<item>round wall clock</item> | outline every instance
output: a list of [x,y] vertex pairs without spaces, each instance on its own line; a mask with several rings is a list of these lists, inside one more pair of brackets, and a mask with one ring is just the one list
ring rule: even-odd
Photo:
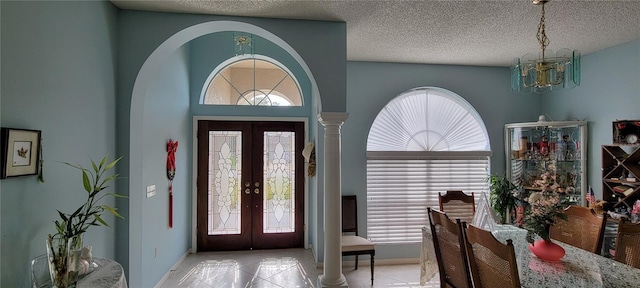
[[638,142],[638,136],[635,134],[628,134],[625,139],[628,144],[634,144]]

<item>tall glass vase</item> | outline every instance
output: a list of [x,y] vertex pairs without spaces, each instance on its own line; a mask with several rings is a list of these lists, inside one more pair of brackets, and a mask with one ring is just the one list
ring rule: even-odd
[[80,260],[82,244],[82,240],[81,236],[76,236],[71,238],[67,238],[59,235],[53,236],[49,235],[46,242],[49,266],[49,270],[52,282],[55,287],[60,288],[75,287],[75,285],[78,280],[80,268]]

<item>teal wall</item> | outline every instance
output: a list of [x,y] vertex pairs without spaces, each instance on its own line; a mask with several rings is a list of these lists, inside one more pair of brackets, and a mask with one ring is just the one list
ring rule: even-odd
[[[366,143],[369,130],[377,114],[391,99],[409,89],[424,86],[434,86],[447,89],[464,98],[476,109],[482,118],[489,134],[493,156],[491,160],[491,173],[501,173],[505,172],[504,125],[509,123],[535,122],[541,113],[555,121],[576,119],[588,121],[588,184],[592,185],[597,197],[601,198],[601,145],[611,144],[612,134],[611,122],[617,119],[640,119],[640,39],[624,44],[583,56],[582,61],[582,85],[573,89],[561,90],[544,95],[515,93],[509,90],[509,70],[504,68],[359,62],[348,62],[347,77],[348,88],[347,109],[349,117],[342,131],[343,172],[342,185],[344,194],[357,194],[361,200],[366,196]],[[385,245],[377,248],[376,259],[395,258],[419,258],[419,245]],[[366,227],[366,209],[359,209],[359,227]]]
[[[112,158],[117,156],[115,120],[116,113],[115,80],[115,40],[117,10],[108,2],[29,2],[0,1],[1,49],[0,123],[4,127],[42,130],[44,163],[44,183],[39,183],[35,176],[21,177],[0,180],[1,280],[0,287],[28,287],[30,259],[46,252],[45,241],[47,234],[55,233],[54,220],[58,219],[57,209],[69,213],[78,208],[84,201],[86,194],[83,188],[81,174],[60,162],[68,162],[89,165],[89,158],[99,161],[106,153]],[[115,258],[115,230],[125,221],[106,215],[105,219],[112,227],[91,227],[84,237],[85,243],[93,246],[93,255],[97,257]],[[107,197],[104,202],[113,205],[113,200]]]
[[[129,282],[132,287],[155,285],[159,279],[155,273],[147,274],[147,263],[160,262],[156,267],[167,267],[180,260],[174,255],[152,254],[148,243],[155,243],[157,238],[166,236],[169,232],[153,235],[145,234],[141,226],[157,220],[143,213],[147,210],[166,209],[166,205],[156,204],[143,197],[145,187],[151,183],[144,179],[146,163],[145,150],[149,148],[145,144],[144,134],[139,134],[153,125],[142,116],[146,106],[157,100],[151,89],[161,67],[175,50],[197,38],[208,34],[229,31],[240,31],[252,33],[267,39],[286,50],[304,70],[311,82],[312,108],[335,112],[345,111],[346,96],[346,27],[344,23],[331,22],[260,19],[127,11],[119,11],[118,16],[118,115],[117,122],[119,151],[130,161],[126,171],[129,181],[119,189],[130,191],[128,205],[129,217],[135,220],[127,222],[128,227],[118,231],[118,237],[129,244],[118,249],[118,258],[128,271]],[[317,258],[322,258],[322,243],[313,242],[323,237],[319,228],[320,219],[311,219],[317,214],[311,214],[309,221],[310,243]],[[308,199],[311,211],[322,211],[321,202],[322,193],[311,187]],[[318,130],[313,128],[317,111],[308,112],[307,108],[295,115],[311,115],[310,126],[310,139],[316,139]],[[213,116],[228,115],[211,109],[191,106],[192,114]],[[203,79],[202,73],[192,73],[198,68],[193,65],[188,70],[191,76]],[[317,176],[318,189],[322,189],[322,173]],[[194,47],[192,53],[197,54],[198,47]],[[190,239],[190,235],[181,235],[186,239]],[[279,116],[270,113],[260,115]],[[197,97],[202,87],[198,87]],[[192,98],[195,91],[190,91]],[[194,112],[200,109],[205,112]]]
[[304,107],[274,107],[252,106],[202,105],[200,103],[202,90],[214,76],[211,72],[223,62],[234,57],[233,32],[218,32],[198,37],[190,42],[191,50],[191,73],[190,77],[191,89],[191,103],[194,115],[236,116],[240,115],[269,117],[276,116],[303,117],[309,117],[311,109],[312,97],[312,89],[310,81],[300,64],[283,49],[272,42],[259,36],[254,36],[252,45],[257,56],[266,56],[277,61],[289,69],[300,86],[303,97]]
[[[144,123],[149,123],[142,132],[143,150],[142,186],[156,185],[157,195],[147,198],[143,198],[140,221],[141,233],[146,239],[140,247],[130,247],[130,250],[139,249],[142,256],[142,274],[148,276],[149,282],[143,283],[143,287],[149,287],[158,282],[179,258],[186,254],[191,245],[191,183],[192,168],[191,161],[191,115],[189,101],[189,46],[182,46],[168,57],[149,86],[148,97],[154,97],[144,108]],[[176,155],[176,173],[173,182],[173,228],[169,227],[168,201],[169,197],[169,181],[167,177],[166,166],[167,153],[166,146],[169,139],[179,143]]]
[[[369,130],[376,116],[387,103],[400,94],[413,88],[428,86],[444,88],[462,97],[474,107],[484,122],[489,136],[492,151],[491,166],[493,173],[503,173],[505,169],[504,144],[504,124],[514,122],[523,122],[536,119],[541,108],[541,101],[539,95],[516,95],[510,89],[510,72],[507,68],[439,65],[427,65],[362,62],[348,62],[347,77],[348,88],[347,109],[349,117],[342,130],[342,184],[343,194],[357,194],[362,209],[358,209],[361,234],[366,232],[366,147]],[[401,258],[419,258],[419,245],[381,245],[376,248],[376,259]]]
[[[478,111],[488,130],[493,152],[492,173],[504,172],[503,131],[505,123],[536,121],[538,114],[548,114],[553,120],[584,119],[589,122],[589,183],[600,193],[600,145],[611,143],[611,120],[640,118],[640,39],[583,56],[582,85],[572,90],[558,91],[545,96],[516,94],[509,90],[509,72],[506,68],[354,62],[346,62],[346,23],[225,17],[118,10],[107,1],[59,1],[31,2],[0,1],[0,66],[2,73],[0,85],[0,124],[4,127],[35,129],[43,131],[45,183],[37,183],[35,176],[0,180],[0,287],[26,286],[29,259],[44,253],[44,238],[55,230],[52,221],[57,218],[56,209],[67,211],[81,205],[77,195],[83,193],[78,173],[60,161],[86,164],[89,158],[99,158],[106,154],[125,157],[117,169],[125,178],[117,182],[116,191],[130,196],[116,202],[126,221],[106,217],[112,228],[94,227],[85,235],[85,242],[92,244],[95,257],[116,258],[127,269],[130,288],[154,286],[191,246],[192,134],[191,119],[193,115],[223,115],[219,111],[198,110],[189,102],[194,99],[193,82],[205,74],[194,75],[192,40],[217,31],[207,31],[212,27],[238,27],[262,33],[279,46],[283,43],[307,75],[312,96],[310,110],[291,112],[309,116],[309,139],[316,142],[319,164],[316,177],[309,179],[309,241],[318,260],[323,258],[323,126],[315,121],[318,112],[349,112],[349,117],[342,129],[342,193],[364,196],[366,192],[366,138],[373,120],[382,107],[397,95],[409,89],[424,86],[442,87],[463,97]],[[177,157],[178,168],[174,185],[174,229],[167,226],[167,181],[165,173],[165,143],[170,138],[180,141]],[[418,245],[380,246],[377,259],[418,258]],[[157,196],[144,198],[144,188],[156,184]],[[366,209],[360,209],[360,227],[366,227]]]
[[601,146],[612,144],[612,122],[618,120],[633,120],[640,119],[640,39],[586,55],[582,59],[582,82],[580,86],[573,89],[557,91],[542,98],[544,104],[540,113],[548,114],[553,120],[587,120],[588,132],[588,184],[591,185],[597,197],[601,199],[602,191],[601,176]]

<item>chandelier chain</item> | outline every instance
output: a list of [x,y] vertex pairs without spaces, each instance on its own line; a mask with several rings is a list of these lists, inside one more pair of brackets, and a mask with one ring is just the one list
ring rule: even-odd
[[544,61],[545,55],[545,50],[547,46],[548,46],[550,42],[545,32],[545,2],[542,2],[542,13],[536,36],[541,47],[542,53],[542,58]]

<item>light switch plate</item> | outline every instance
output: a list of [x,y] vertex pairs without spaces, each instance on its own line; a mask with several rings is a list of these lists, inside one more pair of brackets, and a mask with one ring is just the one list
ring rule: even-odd
[[150,185],[146,187],[146,197],[148,198],[156,195],[156,186],[154,185]]

